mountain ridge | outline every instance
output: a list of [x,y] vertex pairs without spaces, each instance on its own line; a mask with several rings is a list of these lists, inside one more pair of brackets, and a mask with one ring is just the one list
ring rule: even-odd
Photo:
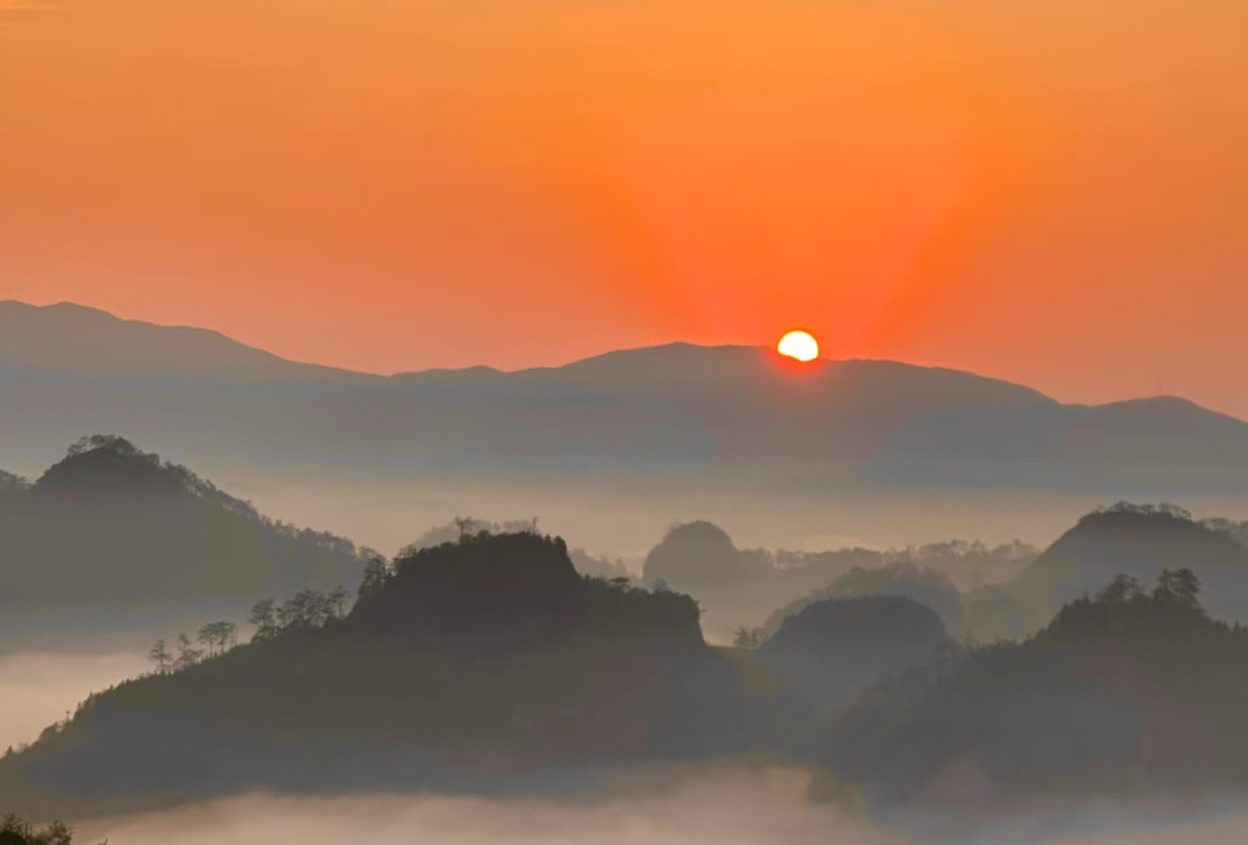
[[1153,500],[1203,494],[1248,495],[1248,423],[1183,400],[1162,397],[1091,406],[1064,404],[1032,388],[955,369],[864,359],[797,364],[764,347],[678,343],[609,352],[559,366],[503,371],[488,367],[429,370],[383,376],[291,362],[207,330],[165,328],[74,305],[40,307],[0,302],[0,465],[25,470],[89,431],[117,432],[214,471],[334,473],[344,469],[368,476],[446,479],[664,478],[687,489],[699,484],[839,490],[881,486],[915,490],[1046,489]]
[[41,636],[73,630],[123,633],[143,629],[155,620],[209,612],[241,614],[258,596],[313,586],[326,589],[358,580],[368,554],[344,538],[273,520],[185,467],[165,461],[119,437],[96,434],[75,444],[32,484],[0,486],[0,536],[5,537],[0,553],[0,638]]
[[[291,359],[235,339],[215,329],[178,324],[170,325],[120,317],[106,310],[69,301],[45,305],[35,305],[14,299],[0,300],[0,367],[30,366],[29,361],[15,362],[9,358],[14,336],[15,317],[69,314],[73,320],[90,320],[111,330],[126,330],[210,341],[278,366],[306,369],[306,373],[378,383],[403,382],[464,376],[493,379],[514,376],[536,378],[562,373],[599,370],[602,366],[624,361],[633,364],[644,357],[730,354],[755,361],[768,361],[769,347],[743,344],[698,344],[680,341],[610,350],[559,364],[507,369],[481,364],[464,367],[438,367],[398,371],[389,375]],[[850,357],[843,359],[818,358],[818,365],[883,369],[899,368],[911,372],[971,378],[1031,394],[1035,400],[1075,409],[1117,409],[1138,406],[1195,409],[1248,424],[1233,415],[1213,409],[1181,396],[1169,395],[1141,396],[1099,403],[1065,403],[1024,384],[948,366],[919,364],[894,359]],[[50,327],[45,324],[38,327],[44,333]]]
[[[210,365],[221,367],[233,378],[247,379],[256,375],[247,368],[267,367],[293,378],[380,378],[369,374],[316,364],[292,361],[263,349],[242,343],[214,329],[179,325],[162,325],[146,321],[121,318],[104,310],[67,301],[41,307],[16,300],[0,300],[0,367],[30,367],[41,370],[59,370],[68,375],[102,375],[109,364],[133,368],[136,374],[163,377],[197,375],[200,369],[219,377],[224,373],[207,370]],[[201,362],[181,357],[177,362],[191,371],[181,374],[163,369],[170,363],[159,353],[162,342],[176,344],[178,353],[194,352],[206,357]],[[71,332],[89,330],[98,334],[85,337]],[[109,352],[102,342],[114,343],[111,357]],[[24,352],[27,360],[13,360]]]

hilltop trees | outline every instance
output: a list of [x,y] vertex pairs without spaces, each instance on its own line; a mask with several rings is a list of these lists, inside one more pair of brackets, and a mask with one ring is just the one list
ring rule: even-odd
[[878,685],[837,721],[825,751],[833,769],[885,803],[910,801],[923,794],[976,785],[973,795],[1095,793],[1122,788],[1144,789],[1242,786],[1247,779],[1248,735],[1241,717],[1248,704],[1248,682],[1238,669],[1248,660],[1248,630],[1211,619],[1200,603],[1200,581],[1190,569],[1164,570],[1149,590],[1133,577],[1121,575],[1095,594],[1067,603],[1044,629],[1028,640],[976,649],[955,665],[897,676]]
[[54,822],[43,828],[35,828],[12,814],[0,818],[0,845],[73,845],[73,830],[62,822]]
[[1211,621],[1200,600],[1201,583],[1195,573],[1188,569],[1163,570],[1151,592],[1145,590],[1136,578],[1121,574],[1095,596],[1078,599],[1065,605],[1050,624],[1036,638],[1042,641],[1101,636],[1121,636],[1152,639],[1179,636],[1195,632],[1212,633],[1226,628]]
[[219,655],[220,635],[195,644],[188,636],[152,653],[176,671],[132,680],[88,699],[67,724],[0,762],[0,791],[24,811],[53,812],[72,801],[77,812],[138,810],[170,796],[215,796],[239,790],[526,789],[552,787],[607,765],[769,752],[778,748],[811,717],[794,703],[755,689],[736,661],[707,646],[700,635],[698,605],[688,596],[577,574],[562,539],[527,532],[502,535],[481,533],[398,558],[348,612],[335,594],[300,593],[283,603],[263,602],[253,612],[258,637]]
[[94,434],[85,436],[69,446],[67,450],[67,455],[73,457],[97,450],[105,450],[123,457],[136,457],[153,464],[159,465],[159,455],[143,452],[127,439],[115,434]]
[[400,550],[398,554],[399,558],[407,557],[422,549],[452,543],[484,533],[494,535],[501,534],[538,533],[539,518],[535,517],[525,520],[492,521],[469,516],[457,516],[444,525],[435,526],[425,531],[415,540]]
[[197,640],[204,648],[209,658],[223,653],[236,644],[237,638],[237,627],[234,623],[226,621],[218,621],[202,626],[197,635]]
[[203,658],[204,650],[193,647],[191,639],[184,633],[180,633],[176,641],[177,653],[173,667],[175,671],[185,670],[198,663]]
[[[251,642],[263,642],[291,632],[316,630],[343,619],[347,613],[349,592],[341,586],[328,593],[310,589],[302,590],[280,605],[270,598],[254,604],[246,620],[255,628]],[[198,631],[194,641],[183,632],[175,640],[176,654],[170,654],[166,640],[161,639],[151,647],[147,655],[157,674],[185,670],[207,659],[224,655],[238,645],[238,626],[232,622],[223,620],[204,624]]]
[[255,631],[253,635],[253,642],[271,639],[277,635],[281,630],[278,624],[276,606],[274,599],[263,599],[252,607],[247,619],[249,623],[255,627]]
[[358,592],[361,597],[379,590],[383,586],[393,573],[393,569],[389,561],[382,557],[376,556],[369,560],[365,567],[362,580]]
[[172,670],[175,664],[175,658],[173,654],[168,651],[166,640],[162,639],[154,644],[149,651],[147,656],[149,661],[153,663],[157,674],[164,674]]

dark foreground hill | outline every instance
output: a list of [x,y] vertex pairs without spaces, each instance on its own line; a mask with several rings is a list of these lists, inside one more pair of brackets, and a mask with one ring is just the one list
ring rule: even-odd
[[0,634],[60,627],[89,630],[142,627],[146,620],[159,621],[180,615],[243,612],[258,595],[288,594],[304,587],[331,588],[338,584],[357,584],[363,567],[360,554],[349,540],[273,522],[185,468],[165,462],[117,437],[98,436],[75,443],[67,456],[30,485],[13,481],[0,485]]
[[390,572],[372,568],[354,609],[342,619],[266,632],[259,639],[184,670],[145,677],[91,698],[69,722],[49,730],[29,749],[0,760],[0,792],[14,808],[36,817],[127,809],[257,789],[283,791],[406,790],[538,791],[585,784],[593,772],[607,766],[790,749],[793,736],[809,735],[809,722],[779,695],[753,689],[740,665],[702,643],[696,604],[686,596],[582,577],[576,573],[562,541],[532,534],[480,535],[402,557]]
[[977,650],[953,669],[910,672],[879,685],[838,721],[825,747],[825,759],[841,777],[858,785],[878,806],[952,807],[967,825],[977,814],[986,817],[1013,801],[1141,794],[1224,794],[1248,787],[1248,733],[1242,717],[1248,705],[1248,677],[1240,670],[1248,659],[1248,631],[1209,619],[1198,600],[1199,583],[1189,570],[1164,573],[1149,592],[1125,575],[1095,596],[1068,603],[1045,629],[1027,641]]
[[561,540],[524,534],[467,536],[459,542],[412,552],[389,569],[372,566],[351,612],[261,626],[256,640],[180,670],[154,674],[90,698],[70,720],[48,729],[33,746],[0,759],[0,794],[9,808],[40,820],[133,810],[243,792],[456,791],[491,794],[573,791],[602,784],[617,767],[757,754],[824,766],[835,795],[857,794],[885,821],[904,826],[922,819],[921,838],[935,835],[934,819],[952,819],[962,834],[1039,803],[1157,794],[1227,794],[1248,788],[1248,734],[1241,717],[1248,705],[1248,632],[1210,618],[1199,602],[1199,581],[1190,570],[1164,571],[1150,590],[1124,575],[1093,596],[1069,602],[1041,632],[1022,642],[959,651],[950,647],[935,613],[899,596],[818,602],[795,616],[754,657],[708,648],[700,637],[697,604],[684,595],[578,576]]

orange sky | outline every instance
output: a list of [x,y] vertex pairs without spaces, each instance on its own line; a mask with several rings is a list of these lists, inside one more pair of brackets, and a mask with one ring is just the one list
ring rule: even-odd
[[131,318],[208,326],[289,357],[378,371],[486,363],[512,368],[660,341],[769,342],[793,324],[811,328],[831,356],[880,356],[961,367],[1029,383],[1066,400],[1090,401],[1169,391],[1248,417],[1248,134],[1248,3],[1229,0],[495,0],[0,0],[0,298],[85,302]]

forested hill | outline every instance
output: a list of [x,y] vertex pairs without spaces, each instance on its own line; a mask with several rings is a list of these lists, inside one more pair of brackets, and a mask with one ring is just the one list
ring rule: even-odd
[[1034,627],[1043,625],[1066,603],[1099,590],[1121,573],[1151,584],[1164,570],[1191,569],[1204,585],[1204,604],[1213,616],[1224,620],[1248,622],[1248,546],[1235,538],[1236,523],[1196,521],[1190,513],[1174,505],[1138,505],[1122,502],[1087,514],[1006,586],[1007,592],[1030,607]]
[[948,636],[939,616],[930,608],[901,596],[869,596],[818,600],[784,620],[778,631],[759,648],[759,659],[775,673],[807,707],[820,716],[833,717],[872,684],[907,668],[955,659],[959,649]]
[[73,444],[65,457],[30,485],[10,475],[0,479],[0,630],[38,625],[41,619],[67,618],[108,628],[151,615],[157,619],[180,607],[197,612],[243,610],[259,595],[289,593],[300,588],[358,584],[363,567],[362,555],[349,540],[273,521],[184,467],[169,463],[118,437],[96,435]]
[[825,748],[825,758],[841,777],[854,782],[880,806],[915,805],[949,809],[963,824],[1012,800],[1202,791],[1219,794],[1248,786],[1248,734],[1242,718],[1248,706],[1248,680],[1240,669],[1248,659],[1248,630],[1211,619],[1199,601],[1199,580],[1190,570],[1164,571],[1149,588],[1129,576],[1119,576],[1095,595],[1066,604],[1046,628],[1027,641],[977,649],[954,668],[906,672],[875,688],[840,718]]
[[777,690],[756,691],[738,663],[703,643],[694,600],[665,590],[652,591],[576,574],[561,539],[525,534],[481,534],[370,567],[355,607],[346,615],[285,613],[278,624],[261,610],[256,639],[180,670],[159,672],[90,698],[71,720],[48,730],[32,748],[0,760],[0,790],[19,811],[41,818],[131,809],[190,798],[255,790],[306,791],[426,789],[483,791],[558,788],[564,777],[583,787],[589,774],[608,765],[784,750],[799,736],[811,736],[811,722]]

